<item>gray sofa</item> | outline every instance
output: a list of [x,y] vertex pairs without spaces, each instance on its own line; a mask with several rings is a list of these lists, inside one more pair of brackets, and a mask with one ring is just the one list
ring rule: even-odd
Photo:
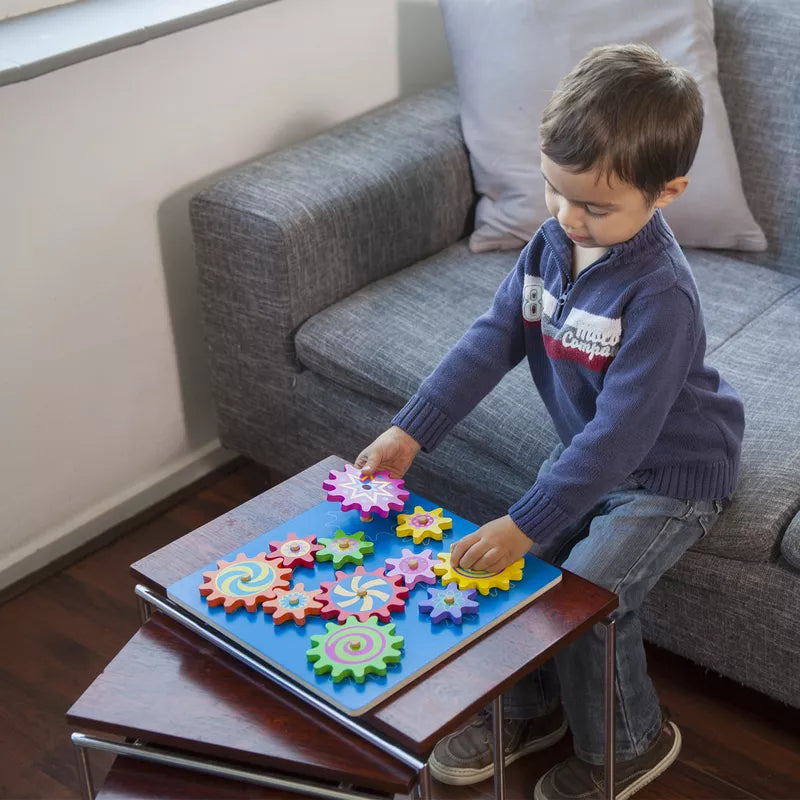
[[[441,87],[374,112],[306,142],[241,167],[192,199],[191,215],[210,360],[222,443],[288,475],[333,452],[351,460],[381,430],[489,301],[517,257],[513,252],[473,254],[465,246],[475,200],[453,87]],[[800,708],[800,516],[800,354],[800,52],[800,6],[778,0],[716,0],[715,9],[721,83],[750,207],[769,238],[769,252],[756,254],[687,250],[704,303],[711,361],[741,393],[748,414],[740,488],[715,530],[663,577],[648,598],[642,620],[648,640],[791,705]],[[412,488],[479,523],[500,515],[531,483],[557,437],[522,362],[432,454],[418,457],[406,480]]]

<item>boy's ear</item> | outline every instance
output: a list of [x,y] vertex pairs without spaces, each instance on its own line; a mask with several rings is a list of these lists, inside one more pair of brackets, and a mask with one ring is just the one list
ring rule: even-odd
[[668,182],[654,203],[654,208],[664,208],[684,193],[688,185],[689,181],[688,177],[683,176],[672,179]]

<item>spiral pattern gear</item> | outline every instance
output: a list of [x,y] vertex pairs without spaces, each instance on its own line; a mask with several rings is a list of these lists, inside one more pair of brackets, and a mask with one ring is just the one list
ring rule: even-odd
[[460,566],[454,568],[451,563],[451,554],[448,552],[438,553],[437,559],[442,563],[434,565],[433,569],[436,574],[442,577],[442,584],[456,583],[459,589],[477,589],[483,596],[488,595],[491,589],[496,588],[504,590],[509,590],[511,580],[521,580],[523,575],[524,558],[515,562],[501,572],[495,573],[466,569]]
[[388,663],[399,663],[402,657],[403,637],[394,635],[395,624],[381,625],[375,617],[362,622],[353,617],[349,617],[342,626],[332,622],[326,624],[326,634],[311,635],[312,646],[306,653],[308,661],[314,664],[314,672],[319,675],[330,673],[333,681],[338,682],[350,676],[358,683],[363,683],[368,674],[385,676]]
[[383,568],[368,573],[363,567],[357,567],[354,573],[336,572],[336,581],[322,583],[318,599],[325,603],[321,613],[326,618],[337,616],[340,623],[345,621],[350,617],[354,617],[363,622],[372,617],[376,617],[385,622],[389,622],[392,612],[404,610],[409,589],[401,585],[402,577],[387,577]]
[[203,572],[204,583],[199,587],[200,594],[207,598],[208,606],[212,607],[223,603],[225,613],[231,613],[243,605],[250,612],[255,612],[260,603],[275,596],[275,590],[279,588],[287,588],[292,574],[291,569],[283,568],[279,560],[267,558],[266,553],[262,552],[255,556],[250,557],[243,553],[238,553],[233,561],[221,560],[217,562],[218,570]]
[[350,464],[345,464],[343,471],[332,470],[322,486],[328,493],[327,500],[341,502],[341,511],[359,510],[362,521],[370,521],[374,513],[386,518],[391,510],[401,511],[410,493],[404,487],[404,480],[391,478],[387,470],[379,470],[369,476],[362,476],[361,471]]

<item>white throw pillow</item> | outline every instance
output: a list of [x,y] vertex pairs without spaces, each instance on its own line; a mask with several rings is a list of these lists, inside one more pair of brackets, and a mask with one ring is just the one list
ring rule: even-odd
[[698,82],[705,104],[704,127],[687,192],[665,210],[665,216],[682,246],[755,250],[766,250],[766,238],[747,207],[726,112],[718,83],[713,11],[709,0],[672,0],[663,4],[647,0],[569,0],[563,3],[540,0],[440,0],[461,101],[461,120],[479,199],[470,247],[473,251],[521,248],[548,216],[541,174],[538,135],[541,114],[559,80],[593,47],[609,44],[646,43],[657,49],[663,57],[689,70]]

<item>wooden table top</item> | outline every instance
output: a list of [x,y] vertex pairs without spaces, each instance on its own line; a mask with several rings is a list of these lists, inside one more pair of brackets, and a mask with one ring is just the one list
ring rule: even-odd
[[[562,581],[527,608],[494,629],[433,670],[358,719],[425,760],[437,741],[537,666],[550,658],[555,652],[610,614],[618,606],[617,596],[565,570]],[[163,597],[167,586],[325,499],[321,485],[331,469],[341,469],[346,460],[333,455],[132,565],[135,577]],[[253,674],[252,681],[267,681]],[[423,713],[408,710],[425,709]]]

